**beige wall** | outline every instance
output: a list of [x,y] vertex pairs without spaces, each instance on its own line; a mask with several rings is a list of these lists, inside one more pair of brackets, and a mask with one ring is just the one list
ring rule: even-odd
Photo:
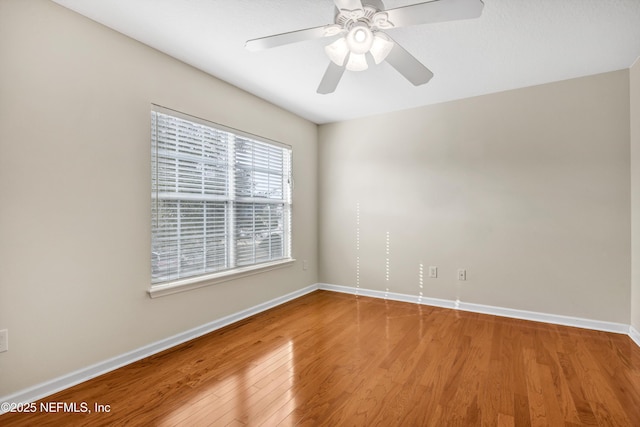
[[[317,208],[316,204],[317,126],[46,0],[0,0],[0,329],[9,328],[11,350],[0,354],[0,397],[201,325],[317,282]],[[150,103],[156,103],[294,146],[294,256],[299,260],[293,266],[205,288],[151,300],[146,293],[150,280]],[[310,260],[309,270],[302,270],[302,259]]]
[[640,57],[631,68],[630,73],[630,101],[631,109],[630,113],[631,121],[631,192],[632,214],[632,273],[631,296],[631,324],[638,331],[640,331]]
[[[358,279],[356,260],[360,258],[359,285],[364,288],[419,296],[419,264],[425,264],[424,296],[629,324],[630,270],[629,72],[625,70],[351,121],[320,126],[319,134],[320,282],[356,287]],[[426,267],[432,265],[439,267],[438,279],[426,278]],[[467,268],[467,282],[456,281],[456,269]],[[360,211],[359,226],[360,250],[356,250],[358,203]],[[389,258],[389,281],[385,259]]]

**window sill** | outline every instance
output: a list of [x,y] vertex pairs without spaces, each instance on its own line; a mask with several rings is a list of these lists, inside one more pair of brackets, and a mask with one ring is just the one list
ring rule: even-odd
[[291,258],[288,259],[233,269],[207,275],[187,278],[151,286],[147,292],[151,298],[155,298],[191,290],[208,286],[223,282],[261,273],[272,270],[292,265],[296,260]]

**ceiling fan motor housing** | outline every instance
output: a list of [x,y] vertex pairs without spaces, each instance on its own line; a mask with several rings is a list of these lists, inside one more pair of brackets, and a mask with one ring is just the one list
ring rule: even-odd
[[363,24],[370,28],[375,27],[376,15],[380,13],[381,9],[375,7],[370,5],[364,5],[362,9],[348,10],[338,10],[338,13],[335,18],[335,23],[347,31],[350,31],[354,26]]
[[325,52],[334,63],[340,66],[346,65],[347,69],[353,71],[362,71],[368,68],[365,54],[370,53],[377,65],[383,61],[393,47],[393,43],[379,28],[390,28],[394,26],[388,21],[386,13],[382,11],[383,5],[379,0],[375,4],[367,3],[354,10],[344,9],[339,9],[335,19],[334,31],[345,34],[342,38],[325,47]]

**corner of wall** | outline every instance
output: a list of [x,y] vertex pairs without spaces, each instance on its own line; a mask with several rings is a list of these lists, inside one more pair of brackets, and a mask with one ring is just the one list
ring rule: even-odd
[[631,170],[631,228],[632,232],[631,245],[632,263],[631,286],[631,325],[636,331],[640,329],[640,56],[630,68],[629,74],[630,84],[630,136]]

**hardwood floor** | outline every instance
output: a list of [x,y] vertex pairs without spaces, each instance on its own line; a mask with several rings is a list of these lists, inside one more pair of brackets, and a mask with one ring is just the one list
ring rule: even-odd
[[[640,349],[627,336],[552,325],[323,291],[319,291],[46,398],[43,403],[56,406],[58,402],[75,403],[80,411],[84,402],[92,413],[11,413],[0,416],[1,426],[124,425],[165,426],[289,425],[422,426],[640,426]],[[95,404],[109,405],[109,412],[96,413]]]

